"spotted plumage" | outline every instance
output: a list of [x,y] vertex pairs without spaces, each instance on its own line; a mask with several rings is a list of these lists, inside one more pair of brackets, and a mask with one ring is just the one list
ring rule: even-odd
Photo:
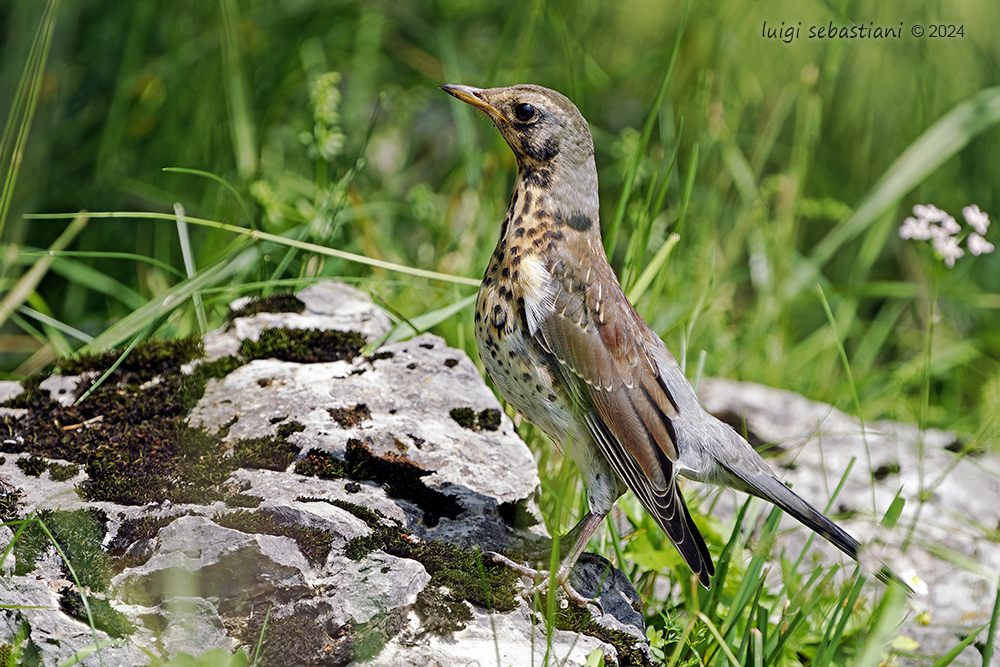
[[[589,602],[568,584],[569,573],[596,528],[621,494],[632,489],[705,587],[715,572],[711,556],[687,509],[677,481],[678,475],[732,487],[773,502],[857,560],[862,545],[780,483],[760,456],[732,429],[706,412],[669,351],[628,302],[606,258],[600,236],[597,175],[590,129],[575,105],[560,93],[530,84],[488,90],[448,84],[441,88],[489,116],[518,158],[518,176],[498,242],[481,285],[475,315],[477,347],[488,374],[506,400],[571,456],[587,481],[590,511],[575,530],[579,536],[554,575],[569,597],[580,605]],[[495,554],[494,558],[527,574],[536,572]],[[883,581],[900,580],[884,567],[877,573]]]

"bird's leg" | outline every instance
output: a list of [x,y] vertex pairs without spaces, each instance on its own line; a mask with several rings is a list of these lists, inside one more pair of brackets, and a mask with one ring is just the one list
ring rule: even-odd
[[[517,538],[512,544],[511,550],[518,552],[527,561],[543,561],[548,559],[556,545],[556,540],[543,537],[526,531]],[[572,528],[558,538],[558,548],[560,554],[568,553],[575,544],[587,517],[584,517]]]
[[[576,535],[576,539],[568,554],[563,558],[555,575],[555,580],[565,592],[568,598],[580,607],[585,607],[592,602],[600,607],[598,600],[588,598],[579,593],[569,582],[569,577],[575,565],[595,531],[607,514],[590,511],[566,536]],[[543,570],[536,570],[495,552],[484,552],[487,556],[524,576],[531,578],[537,582],[528,592],[529,595],[546,587],[551,573]]]

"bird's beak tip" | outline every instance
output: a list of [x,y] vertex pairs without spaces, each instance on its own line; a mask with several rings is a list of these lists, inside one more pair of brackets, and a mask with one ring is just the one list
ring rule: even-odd
[[503,118],[499,111],[481,97],[482,89],[469,86],[454,84],[445,84],[438,87],[442,90],[450,94],[460,100],[491,116]]

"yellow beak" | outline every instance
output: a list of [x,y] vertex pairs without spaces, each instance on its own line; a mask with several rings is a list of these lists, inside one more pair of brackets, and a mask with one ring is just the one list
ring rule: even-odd
[[439,87],[441,89],[462,101],[485,113],[492,118],[506,119],[495,107],[482,99],[481,95],[484,91],[478,88],[454,84],[446,84]]

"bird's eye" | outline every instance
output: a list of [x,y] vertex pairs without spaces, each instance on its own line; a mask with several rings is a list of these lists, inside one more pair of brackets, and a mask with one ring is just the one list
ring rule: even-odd
[[519,121],[526,122],[530,120],[536,116],[536,110],[531,104],[525,103],[520,103],[515,105],[513,110],[515,116]]

